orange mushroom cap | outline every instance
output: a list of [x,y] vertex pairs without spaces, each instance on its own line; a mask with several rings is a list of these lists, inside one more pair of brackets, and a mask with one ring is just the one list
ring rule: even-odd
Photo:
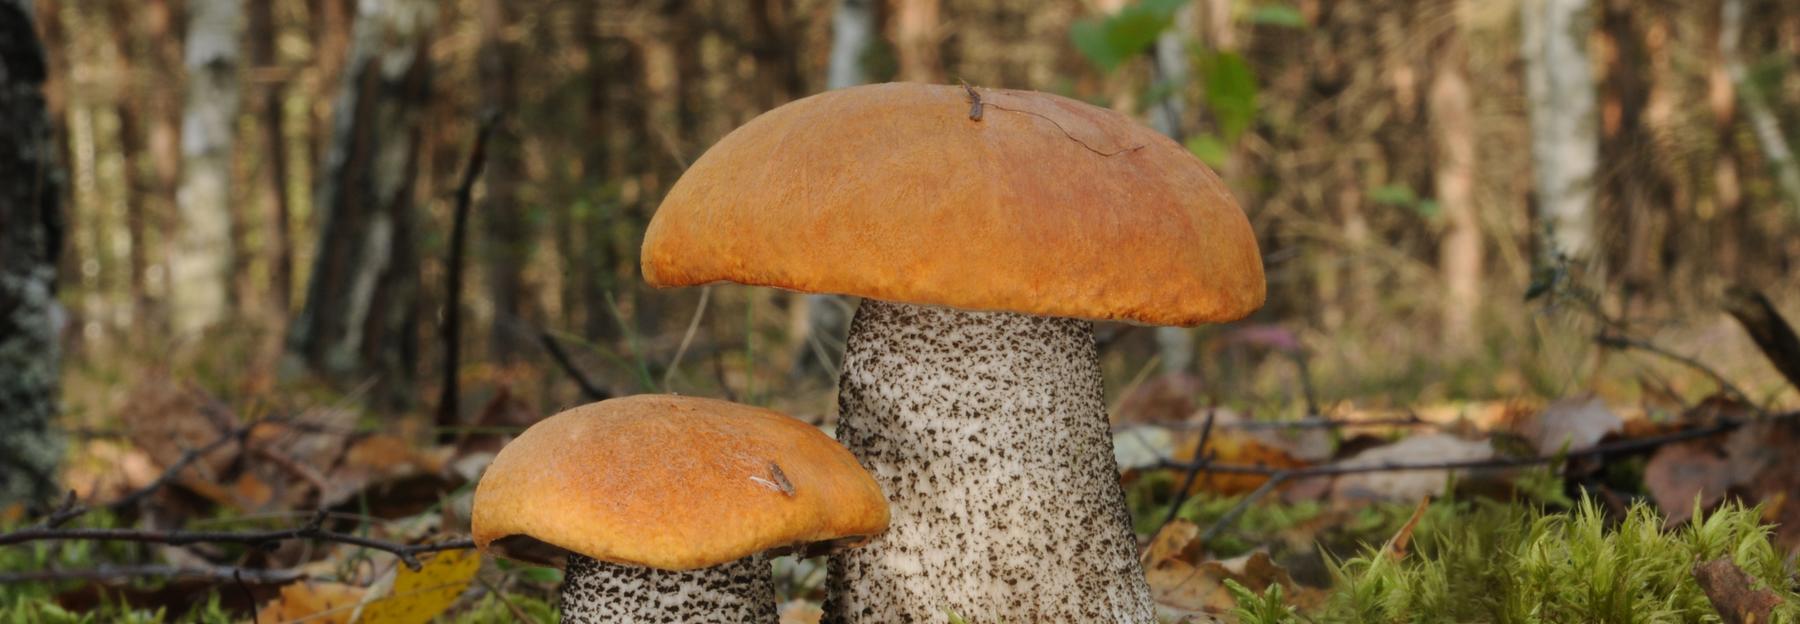
[[886,529],[889,509],[877,484],[848,451],[817,428],[773,411],[717,400],[666,395],[641,395],[589,404],[567,410],[535,424],[500,451],[476,487],[471,531],[478,547],[506,556],[559,566],[570,551],[607,562],[686,571],[721,564],[765,551],[872,536]]
[[648,227],[642,252],[643,276],[653,285],[667,287],[726,281],[808,292],[845,294],[904,303],[1042,315],[1182,326],[1239,319],[1262,305],[1266,291],[1260,254],[1247,218],[1218,177],[1184,147],[1121,114],[1053,94],[977,88],[982,106],[977,120],[968,91],[956,86],[890,83],[825,92],[770,110],[727,135],[703,155],[672,188]]

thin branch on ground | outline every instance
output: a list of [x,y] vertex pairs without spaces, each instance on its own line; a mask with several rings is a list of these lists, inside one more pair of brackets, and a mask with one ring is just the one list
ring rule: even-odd
[[118,541],[174,545],[178,546],[201,543],[246,545],[254,547],[267,547],[283,541],[300,540],[340,543],[386,552],[397,557],[410,568],[417,570],[421,564],[416,555],[449,550],[461,550],[475,547],[472,540],[466,538],[425,544],[404,544],[331,531],[323,527],[327,514],[317,513],[306,525],[294,528],[258,531],[203,531],[73,528],[31,528],[0,534],[0,546],[42,541]]
[[1358,465],[1337,464],[1299,468],[1279,468],[1257,465],[1241,465],[1163,460],[1152,468],[1171,469],[1189,469],[1198,464],[1208,471],[1231,474],[1267,475],[1271,479],[1240,501],[1207,531],[1208,536],[1216,535],[1240,516],[1248,506],[1269,493],[1282,483],[1305,478],[1388,472],[1440,470],[1490,470],[1545,465],[1576,459],[1649,452],[1670,444],[1722,435],[1750,423],[1800,419],[1800,411],[1772,415],[1755,421],[1726,419],[1710,425],[1672,433],[1601,444],[1560,454],[1513,457],[1500,457],[1478,460],[1406,463],[1398,462]]
[[1713,380],[1722,391],[1747,404],[1753,403],[1749,396],[1716,370],[1694,358],[1674,352],[1653,343],[1628,337],[1611,331],[1603,331],[1595,336],[1595,341],[1602,346],[1621,350],[1630,349],[1640,350],[1675,361],[1704,374]]
[[203,446],[185,451],[181,457],[150,483],[134,491],[107,505],[107,509],[115,514],[132,510],[144,499],[154,494],[172,481],[195,462],[204,457],[233,442],[241,442],[255,424],[255,422],[226,432],[213,441]]
[[185,579],[197,579],[216,582],[239,581],[260,584],[281,584],[305,578],[306,574],[297,570],[265,569],[251,569],[225,566],[149,565],[105,566],[88,569],[53,569],[0,573],[0,585],[16,583],[76,580],[94,582],[103,582],[137,578],[154,578],[166,580]]
[[554,336],[547,332],[540,332],[539,336],[541,344],[559,366],[574,380],[586,396],[593,401],[600,401],[610,398],[611,394],[601,389],[584,374],[576,365]]

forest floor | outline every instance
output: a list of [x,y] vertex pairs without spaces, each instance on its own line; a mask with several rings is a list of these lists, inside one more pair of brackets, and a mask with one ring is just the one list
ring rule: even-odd
[[[1463,357],[1449,357],[1403,326],[1373,333],[1304,331],[1254,322],[1202,331],[1198,372],[1160,373],[1144,330],[1100,327],[1118,459],[1154,596],[1169,621],[1624,621],[1759,622],[1800,617],[1800,470],[1800,395],[1782,374],[1779,348],[1767,356],[1730,315],[1709,312],[1682,322],[1621,323],[1540,311]],[[579,397],[558,365],[466,366],[460,378],[470,426],[435,429],[428,409],[379,414],[361,407],[361,394],[281,380],[267,353],[272,340],[252,337],[179,359],[121,355],[72,363],[64,388],[72,444],[64,475],[73,497],[53,510],[0,509],[0,621],[552,622],[560,571],[480,556],[465,547],[474,479],[511,434]],[[827,374],[798,380],[746,374],[750,354],[715,351],[713,385],[830,428],[835,396]],[[819,561],[783,559],[775,565],[784,623],[817,621],[823,571]],[[601,356],[619,369],[586,375],[648,378],[628,353]]]

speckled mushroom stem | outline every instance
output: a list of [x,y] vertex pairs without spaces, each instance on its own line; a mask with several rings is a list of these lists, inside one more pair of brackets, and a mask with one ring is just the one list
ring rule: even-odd
[[612,564],[577,555],[570,556],[561,593],[562,622],[574,624],[774,624],[778,619],[772,585],[771,570],[767,556],[759,554],[726,564],[689,571],[666,571],[653,568]]
[[970,622],[1061,622],[1154,624],[1154,610],[1141,567],[1112,452],[1091,325],[1085,321],[1001,313],[970,312],[864,300],[852,323],[840,391],[839,439],[872,472],[891,504],[891,528],[864,547],[835,554],[830,559],[825,623],[946,622],[951,611]]

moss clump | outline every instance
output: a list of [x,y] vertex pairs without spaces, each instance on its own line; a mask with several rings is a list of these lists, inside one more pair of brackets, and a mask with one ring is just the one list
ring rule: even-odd
[[[1718,622],[1720,618],[1691,574],[1694,564],[1725,556],[1787,601],[1776,612],[1773,622],[1800,622],[1800,597],[1792,574],[1770,541],[1768,528],[1759,523],[1757,510],[1731,505],[1709,515],[1699,515],[1682,530],[1664,531],[1660,516],[1642,504],[1633,507],[1619,525],[1611,527],[1593,500],[1582,500],[1570,513],[1542,514],[1514,505],[1465,506],[1466,516],[1419,528],[1413,553],[1398,560],[1375,549],[1332,566],[1338,582],[1319,619],[1334,622],[1453,623],[1565,623]],[[1260,622],[1296,621],[1257,603],[1259,617],[1244,620]]]

